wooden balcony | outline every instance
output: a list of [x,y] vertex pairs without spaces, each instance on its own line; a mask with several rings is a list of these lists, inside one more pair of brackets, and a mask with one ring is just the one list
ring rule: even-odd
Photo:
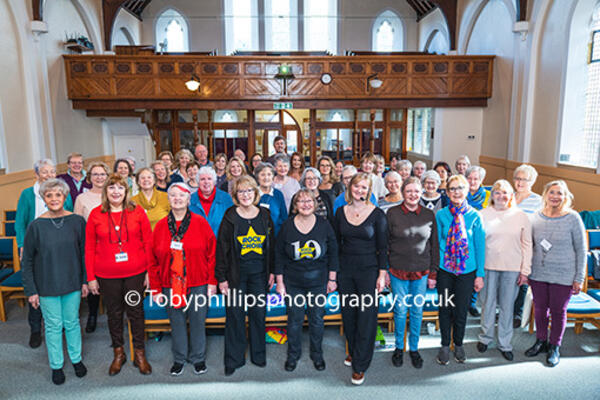
[[[91,110],[190,109],[271,109],[274,102],[293,102],[295,108],[359,108],[485,106],[492,94],[493,56],[385,55],[345,56],[217,56],[171,55],[132,56],[124,55],[64,55],[69,99],[73,100],[73,108]],[[288,80],[285,94],[282,80],[276,77],[280,64],[290,65],[295,78]],[[189,91],[184,84],[193,74],[200,79],[200,89],[194,92]],[[374,74],[383,83],[375,89],[367,84],[367,78]],[[333,77],[329,84],[324,84],[320,79],[325,72]]]

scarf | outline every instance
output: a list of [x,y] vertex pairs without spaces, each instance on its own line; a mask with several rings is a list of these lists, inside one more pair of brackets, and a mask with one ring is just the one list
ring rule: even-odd
[[472,195],[469,190],[467,197],[467,201],[469,205],[477,210],[480,210],[486,207],[489,197],[489,191],[485,190],[483,186],[480,186],[478,190]]
[[137,201],[139,205],[147,211],[152,209],[156,207],[158,203],[158,198],[156,190],[156,188],[153,188],[153,192],[152,196],[150,200],[148,200],[144,193],[141,191],[137,194],[138,198]]
[[[180,308],[185,306],[185,297],[187,294],[187,274],[185,262],[185,254],[183,248],[179,250],[173,249],[171,246],[171,263],[170,267],[171,273],[171,286],[173,298],[178,297],[179,301],[172,301],[173,308]],[[177,228],[176,221],[172,211],[168,213],[167,221],[172,241],[181,242],[181,241],[189,227],[191,219],[191,214],[188,209],[178,229]]]
[[444,268],[448,271],[457,275],[464,273],[466,261],[469,257],[468,241],[464,218],[464,214],[469,210],[469,204],[465,201],[459,208],[451,204],[448,206],[453,218],[447,236],[446,243],[446,247],[444,255]]

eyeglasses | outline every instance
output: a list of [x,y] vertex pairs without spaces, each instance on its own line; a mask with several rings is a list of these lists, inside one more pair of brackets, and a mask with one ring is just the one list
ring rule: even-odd
[[297,203],[306,204],[310,204],[315,202],[311,199],[306,199],[304,200],[298,200]]
[[316,177],[306,177],[305,180],[308,181],[317,181],[320,179]]
[[237,193],[239,195],[250,195],[254,193],[254,189],[246,189],[244,190],[238,190]]
[[320,168],[331,168],[331,165],[327,164],[322,164],[321,163]]
[[462,192],[466,189],[465,186],[457,186],[455,187],[448,187],[448,189],[447,190],[452,193],[457,192]]
[[514,181],[521,182],[527,182],[530,180],[526,178],[514,178]]
[[105,173],[93,173],[89,175],[93,178],[105,177],[108,175]]

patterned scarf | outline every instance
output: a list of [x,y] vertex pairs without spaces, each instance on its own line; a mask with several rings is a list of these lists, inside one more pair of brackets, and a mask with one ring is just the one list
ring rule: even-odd
[[464,218],[464,214],[469,210],[469,205],[465,200],[460,207],[456,207],[452,203],[448,206],[453,219],[448,232],[446,242],[446,247],[444,255],[444,268],[448,271],[458,275],[462,274],[465,269],[466,260],[469,258],[468,241]]
[[481,210],[487,206],[487,200],[489,195],[487,190],[485,190],[483,186],[480,186],[478,190],[472,195],[470,191],[467,196],[467,200],[469,205],[477,210]]
[[[180,308],[186,305],[184,300],[187,293],[187,274],[185,262],[185,253],[182,249],[178,250],[171,248],[171,263],[170,267],[171,271],[171,285],[173,298],[178,298],[178,300],[172,302],[174,308]],[[172,211],[168,215],[167,220],[172,242],[173,241],[180,242],[188,229],[191,219],[191,214],[188,209],[178,229],[177,228],[176,221]]]

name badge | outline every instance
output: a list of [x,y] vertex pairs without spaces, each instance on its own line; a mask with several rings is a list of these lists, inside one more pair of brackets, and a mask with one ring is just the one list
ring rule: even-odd
[[115,255],[115,259],[117,263],[123,262],[127,262],[128,260],[128,254],[125,252],[121,252],[116,254]]
[[183,243],[181,242],[176,241],[172,241],[171,244],[170,248],[174,250],[183,250]]
[[540,240],[540,245],[545,252],[548,252],[553,246],[548,240],[544,239],[541,242]]

